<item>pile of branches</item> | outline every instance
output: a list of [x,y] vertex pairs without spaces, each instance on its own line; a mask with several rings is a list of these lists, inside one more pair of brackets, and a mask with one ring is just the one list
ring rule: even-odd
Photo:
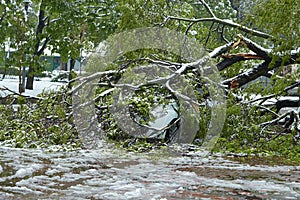
[[[220,84],[227,94],[246,88],[248,84],[261,77],[273,78],[283,74],[277,73],[284,66],[289,66],[299,64],[299,49],[290,51],[289,55],[285,54],[274,53],[272,49],[267,49],[256,43],[242,34],[237,35],[236,40],[229,41],[226,39],[225,32],[219,32],[225,44],[209,52],[209,57],[218,61],[217,68],[220,73],[236,64],[246,61],[255,61],[247,63],[255,63],[251,67],[232,77],[225,78]],[[287,92],[300,86],[300,79],[294,81],[291,85],[276,93],[258,97],[249,100],[241,95],[235,95],[238,103],[246,106],[250,106],[261,110],[273,114],[273,119],[269,121],[265,121],[259,124],[261,132],[272,126],[277,125],[284,128],[284,133],[289,132],[296,132],[300,134],[300,123],[299,119],[300,115],[300,94],[295,94],[289,95]],[[117,84],[118,80],[127,69],[128,65],[124,64],[120,69],[114,70],[102,71],[87,77],[80,77],[75,80],[80,80],[80,84],[73,88],[69,93],[72,94],[79,90],[81,87],[91,80],[97,78],[99,79],[98,85],[104,89],[91,101],[84,104],[83,107],[94,102],[105,102],[108,97],[116,88],[123,87],[128,87],[135,90],[162,80],[162,79],[153,80],[137,86],[129,84]],[[174,20],[191,23],[186,31],[186,35],[190,28],[198,23],[209,22],[220,25],[222,27],[228,27],[239,30],[242,33],[247,34],[264,39],[273,39],[272,35],[241,25],[230,20],[222,19],[218,18],[204,0],[199,1],[206,9],[211,16],[207,18],[192,19],[170,16],[168,16],[162,24],[162,26],[166,25],[169,21]],[[162,60],[158,59],[142,58],[138,60],[130,61],[132,63],[141,61],[161,66],[170,70],[174,74],[163,78],[166,83],[175,76],[184,75],[191,71],[195,76],[199,75],[196,69],[206,59],[205,57],[195,62],[185,63]],[[174,90],[166,84],[166,86],[173,94],[178,96],[193,105],[199,106],[203,106],[203,102],[194,100]],[[107,127],[111,126],[111,122],[106,120],[102,116],[105,110],[109,109],[109,105],[96,106],[99,114],[100,123]],[[173,124],[166,125],[162,130],[166,130],[179,121],[174,120]],[[283,113],[284,108],[294,108]],[[197,83],[200,88],[203,81],[200,80]],[[238,52],[241,48],[243,52],[236,53],[230,53],[233,51]]]
[[36,96],[29,96],[17,93],[10,89],[2,86],[1,91],[7,95],[1,97],[0,112],[1,123],[0,138],[0,142],[2,145],[6,145],[14,147],[25,147],[29,148],[57,146],[59,148],[66,148],[70,149],[78,147],[81,145],[75,125],[72,118],[72,110],[71,97],[67,95],[67,88],[64,87],[57,91],[52,91],[44,92]]

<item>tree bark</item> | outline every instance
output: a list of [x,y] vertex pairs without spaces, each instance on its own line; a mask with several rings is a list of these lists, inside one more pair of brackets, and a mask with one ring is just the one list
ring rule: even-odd
[[34,75],[34,72],[33,67],[29,66],[29,67],[26,83],[26,89],[33,90]]
[[[42,45],[41,42],[40,36],[42,33],[45,27],[48,25],[49,25],[49,18],[45,17],[44,5],[44,1],[42,1],[40,5],[40,10],[38,18],[38,24],[37,29],[35,34],[36,36],[36,40],[35,47],[33,55],[33,57],[37,56],[40,57],[43,53],[46,47],[46,46],[50,40],[50,38],[46,36],[46,40],[45,40]],[[30,89],[31,90],[33,89],[34,75],[35,71],[33,66],[29,66],[28,74],[26,84],[26,89]],[[46,24],[46,20],[48,20],[48,22],[46,26]]]
[[72,89],[72,85],[71,80],[75,78],[75,73],[74,75],[75,71],[74,73],[73,70],[75,65],[75,61],[72,57],[70,60],[70,65],[69,78],[68,76],[69,82],[68,86],[71,90]]
[[275,103],[276,107],[277,111],[278,111],[283,108],[288,107],[296,107],[294,108],[300,107],[300,97],[285,97],[283,98],[279,98],[279,100]]
[[224,58],[224,60],[218,63],[217,66],[218,70],[221,71],[232,65],[241,61],[249,60],[253,60],[257,59],[260,60],[264,59],[256,55],[248,54],[237,54],[233,55],[220,56]]

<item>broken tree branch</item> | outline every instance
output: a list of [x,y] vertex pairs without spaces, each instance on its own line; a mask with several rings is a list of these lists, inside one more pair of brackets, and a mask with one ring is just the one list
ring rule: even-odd
[[280,58],[270,65],[271,61],[270,60],[266,60],[262,63],[244,72],[233,77],[223,81],[223,85],[227,85],[228,87],[231,85],[232,81],[235,81],[237,83],[238,87],[240,87],[258,78],[258,77],[266,75],[268,72],[283,65],[287,65],[296,63],[299,56],[300,55],[294,54],[292,55],[291,55],[289,59],[286,59]]
[[220,56],[225,59],[224,60],[218,63],[217,66],[218,70],[221,71],[234,64],[241,61],[250,60],[254,60],[252,59],[258,60],[262,60],[263,58],[254,54],[237,54],[233,55],[224,55]]
[[240,87],[250,82],[251,81],[256,79],[261,76],[265,74],[270,70],[272,69],[268,68],[269,63],[265,61],[265,62],[254,67],[250,69],[245,72],[233,77],[223,81],[222,84],[227,86],[229,87],[234,80],[238,86],[239,87]]
[[271,53],[271,49],[266,49],[261,46],[257,44],[251,40],[240,34],[237,36],[240,38],[240,42],[246,46],[247,48],[255,53],[259,56],[263,57],[265,61],[266,60],[271,60],[271,57],[268,55]]

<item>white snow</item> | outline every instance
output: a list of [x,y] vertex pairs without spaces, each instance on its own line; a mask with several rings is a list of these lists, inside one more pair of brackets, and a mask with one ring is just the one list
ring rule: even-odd
[[291,54],[296,54],[300,52],[300,47],[296,49],[291,51]]
[[223,19],[225,20],[221,20],[223,21],[230,24],[237,24],[230,19]]
[[[3,161],[2,166],[11,166],[6,169],[8,173],[16,171],[20,178],[15,185],[10,184],[15,176],[1,177],[0,182],[2,184],[1,188],[0,199],[11,199],[13,198],[28,199],[112,199],[126,200],[131,199],[142,199],[161,200],[170,199],[178,195],[178,199],[184,199],[181,193],[190,195],[194,194],[198,195],[213,192],[216,188],[220,191],[227,192],[234,190],[238,192],[249,191],[249,195],[268,196],[275,199],[282,199],[287,197],[291,199],[299,199],[300,184],[292,180],[284,181],[286,177],[299,176],[299,166],[272,166],[248,165],[226,160],[221,157],[208,156],[204,159],[200,158],[195,153],[195,157],[176,156],[157,154],[150,155],[130,153],[130,154],[104,146],[104,148],[98,149],[84,150],[68,152],[59,152],[51,153],[44,151],[33,149],[28,150],[0,147],[0,160]],[[231,179],[220,177],[217,174],[229,172],[229,176],[239,175],[244,172],[253,173],[259,173],[260,176],[251,180],[236,176]],[[191,169],[207,170],[207,175],[183,169]],[[265,174],[270,174],[267,178],[261,179]],[[278,177],[273,178],[271,173],[277,174]],[[110,168],[103,168],[102,165],[106,166],[110,165]],[[216,171],[216,176],[210,173]],[[44,170],[50,172],[45,174]],[[31,173],[30,177],[25,176]],[[12,193],[14,196],[7,196]]]
[[194,31],[190,31],[191,35],[193,35],[193,36],[197,34],[197,31],[193,30]]
[[[64,83],[52,82],[49,81],[52,79],[48,78],[42,78],[38,80],[36,80],[34,81],[33,86],[33,90],[25,90],[25,92],[21,94],[23,95],[30,96],[36,96],[44,91],[54,90],[58,90]],[[10,76],[0,81],[0,88],[1,88],[5,87],[18,93],[19,89],[19,81],[18,77],[14,76]],[[6,91],[1,91],[0,89],[0,96],[5,96],[11,93],[12,92]]]
[[299,97],[295,96],[283,96],[285,97],[280,97],[276,99],[277,98],[271,98],[267,100],[262,104],[265,105],[271,105],[275,104],[278,100],[281,101],[289,100],[291,101],[295,101],[295,102],[299,101]]
[[18,178],[22,178],[26,176],[31,176],[33,172],[37,171],[38,170],[44,166],[40,164],[32,164],[31,167],[25,168],[20,168],[20,169],[16,171],[15,175],[12,177]]

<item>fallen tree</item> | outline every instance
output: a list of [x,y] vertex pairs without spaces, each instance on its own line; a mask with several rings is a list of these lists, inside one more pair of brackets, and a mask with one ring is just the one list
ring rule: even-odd
[[[161,144],[176,141],[176,135],[181,132],[189,132],[197,123],[200,127],[197,134],[192,138],[196,144],[202,145],[208,130],[210,120],[224,114],[223,111],[212,113],[215,101],[211,97],[209,89],[212,84],[223,89],[215,92],[227,100],[227,115],[224,127],[216,127],[213,131],[222,132],[219,145],[230,151],[246,150],[253,151],[263,146],[258,152],[268,150],[283,153],[285,148],[298,155],[299,133],[299,84],[299,49],[293,44],[289,44],[290,49],[284,48],[279,48],[286,40],[279,42],[280,38],[278,34],[263,28],[257,31],[255,25],[248,26],[240,22],[235,22],[231,19],[218,17],[206,1],[200,0],[199,4],[206,10],[206,16],[192,19],[174,16],[167,16],[160,25],[167,28],[170,23],[178,25],[177,30],[183,31],[184,37],[190,37],[191,30],[200,32],[205,29],[204,34],[196,37],[195,44],[199,41],[208,53],[206,54],[191,45],[182,43],[191,49],[191,53],[201,55],[198,60],[190,60],[183,56],[184,52],[169,52],[157,48],[133,49],[120,56],[109,65],[102,65],[101,61],[95,65],[103,67],[91,75],[83,77],[77,77],[69,82],[70,89],[63,95],[64,99],[70,95],[74,96],[73,103],[73,110],[69,109],[69,104],[65,102],[61,106],[67,107],[67,120],[72,120],[77,115],[85,112],[93,114],[87,121],[97,120],[98,124],[87,123],[81,118],[75,122],[78,132],[83,131],[87,133],[98,131],[109,138],[118,141],[125,141],[124,146],[130,146],[138,140],[154,141]],[[114,110],[122,116],[118,120],[122,123],[122,119],[132,119],[133,123],[127,126],[139,127],[143,135],[131,135],[119,127],[127,125],[116,122],[111,113],[116,101],[115,96],[125,99],[127,104],[124,104],[127,110]],[[154,112],[157,107],[174,114],[166,123],[159,127],[152,126],[159,115]],[[187,79],[187,89],[173,86],[172,83],[181,78]],[[207,75],[217,72],[222,75],[222,80],[214,80],[210,76],[203,76],[204,71]],[[192,115],[202,116],[193,122],[194,117],[184,116],[184,110],[192,110]],[[156,73],[147,74],[147,66],[156,66]],[[88,101],[80,97],[82,91],[89,95],[94,94]],[[269,83],[263,84],[256,81],[265,76]],[[293,65],[295,69],[287,73],[282,70]],[[131,38],[126,38],[128,43],[134,47],[135,41]],[[188,126],[183,126],[183,121],[192,121]],[[212,67],[211,59],[215,61],[216,68]],[[56,123],[61,124],[60,120],[50,118]],[[68,129],[68,133],[74,131],[74,123],[72,128]],[[55,110],[52,102],[49,110]],[[190,97],[188,94],[195,92],[195,96]],[[121,45],[123,40],[115,41]],[[142,42],[146,43],[148,39],[144,38]],[[182,102],[186,107],[180,108]],[[126,92],[118,93],[119,89]],[[214,43],[209,42],[213,37]],[[42,98],[43,103],[48,99]],[[93,137],[86,139],[96,140]],[[179,27],[182,23],[186,26]],[[280,36],[285,37],[284,33]]]
[[[299,92],[288,94],[290,90],[299,88],[299,71],[295,70],[287,74],[281,74],[283,67],[299,64],[299,48],[288,51],[278,51],[274,48],[265,48],[242,34],[237,34],[235,39],[230,41],[227,39],[225,28],[228,27],[232,30],[237,30],[254,38],[263,43],[267,41],[268,46],[273,46],[269,43],[277,44],[278,38],[270,34],[236,23],[231,20],[218,18],[206,2],[202,0],[200,1],[211,17],[192,19],[179,17],[169,16],[163,21],[162,26],[166,26],[171,21],[177,21],[188,23],[187,29],[185,33],[188,37],[189,30],[197,24],[210,22],[212,25],[207,40],[211,37],[211,32],[216,31],[226,43],[211,50],[208,55],[212,59],[217,61],[216,67],[224,77],[220,84],[226,92],[228,100],[235,102],[235,106],[239,106],[257,116],[252,116],[256,121],[251,121],[248,126],[258,127],[253,135],[257,138],[265,137],[268,141],[278,139],[278,132],[291,133],[295,136],[299,133],[300,129],[299,120]],[[193,62],[188,62],[164,59],[159,58],[151,55],[162,53],[149,50],[143,57],[128,55],[121,61],[117,62],[123,63],[114,70],[102,71],[87,77],[75,79],[80,83],[70,91],[70,95],[79,90],[91,80],[95,78],[99,80],[97,84],[100,88],[100,92],[90,102],[85,102],[84,106],[91,105],[96,101],[96,108],[98,111],[98,119],[103,128],[115,139],[121,139],[124,135],[119,136],[109,133],[117,129],[119,133],[123,131],[117,128],[118,124],[113,122],[109,114],[110,104],[109,104],[111,93],[120,88],[129,88],[135,91],[142,91],[147,87],[155,85],[163,82],[168,90],[174,95],[185,101],[190,105],[199,108],[206,107],[211,100],[209,96],[203,95],[197,99],[192,99],[181,93],[173,89],[167,83],[171,81],[174,77],[180,76],[189,77],[190,81],[194,83],[194,90],[201,88],[207,89],[207,83],[212,81],[201,76],[197,69],[201,63],[205,63],[205,57]],[[158,77],[137,85],[130,83],[118,83],[123,74],[130,69],[130,65],[144,65],[147,64],[155,64],[170,71],[170,75],[163,77]],[[271,83],[267,86],[260,86],[260,91],[256,91],[252,93],[247,91],[260,77],[267,77]],[[175,126],[180,128],[179,118],[155,131],[165,131]],[[131,117],[140,114],[140,108],[131,109]],[[234,74],[227,73],[237,65],[239,68],[238,72]],[[152,129],[151,127],[140,122],[136,121],[137,125],[145,128]],[[143,117],[148,118],[151,106],[146,109]],[[277,82],[286,82],[283,88],[278,88]],[[217,29],[213,30],[213,26],[222,26],[221,32]],[[235,122],[234,127],[246,126]],[[283,112],[285,108],[293,108],[292,111]],[[262,87],[269,88],[267,93]],[[203,68],[208,71],[212,68]],[[169,136],[163,140],[168,141]],[[267,134],[270,130],[273,134]],[[246,61],[247,67],[243,66]],[[205,93],[204,90],[199,93]],[[203,124],[205,127],[209,124]],[[143,99],[146,101],[150,99]]]

